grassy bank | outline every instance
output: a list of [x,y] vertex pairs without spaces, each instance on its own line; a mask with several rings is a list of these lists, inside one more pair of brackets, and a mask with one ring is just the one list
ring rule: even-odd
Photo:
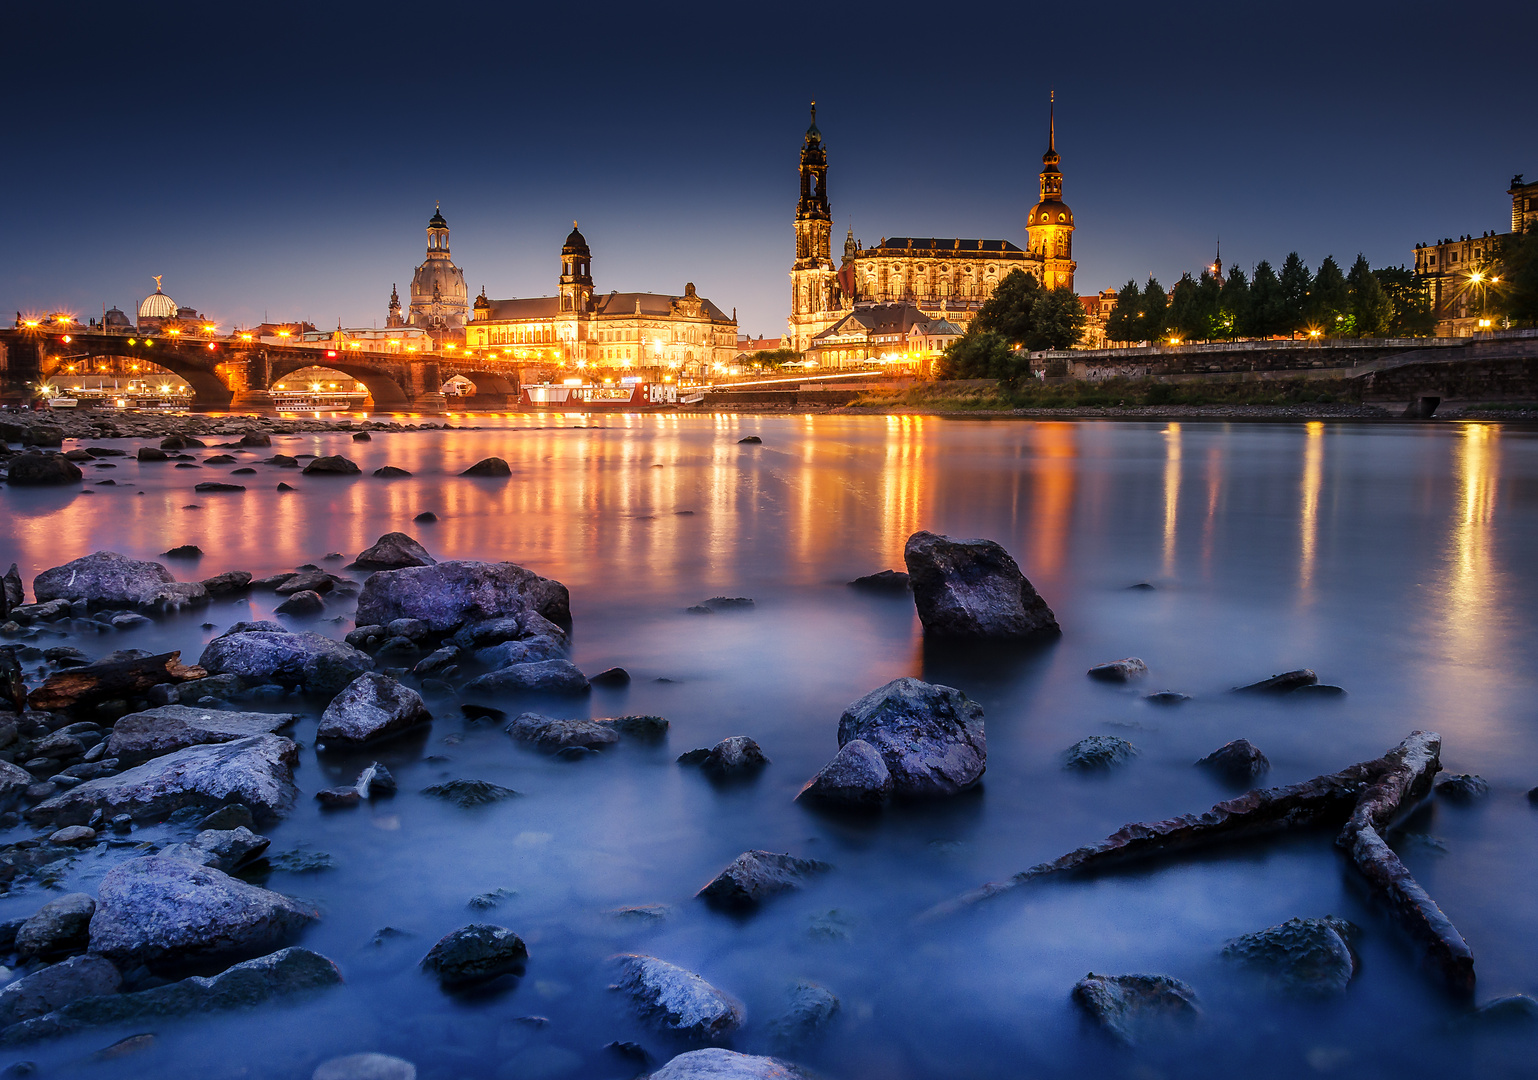
[[1170,384],[1148,379],[1119,379],[1097,382],[1046,384],[1032,380],[1020,386],[959,384],[942,381],[920,384],[898,392],[870,391],[854,401],[852,407],[905,408],[958,412],[1010,410],[1021,408],[1134,408],[1152,406],[1288,406],[1318,404],[1356,404],[1356,390],[1344,382],[1298,380],[1254,382],[1211,382]]

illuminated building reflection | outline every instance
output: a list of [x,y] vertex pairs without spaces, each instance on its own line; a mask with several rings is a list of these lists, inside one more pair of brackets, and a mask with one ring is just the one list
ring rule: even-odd
[[1167,576],[1174,575],[1176,550],[1178,509],[1181,474],[1181,429],[1179,423],[1169,423],[1164,432],[1166,459],[1164,474],[1164,488],[1165,504],[1163,542],[1163,573]]
[[1300,527],[1300,585],[1305,602],[1311,600],[1317,556],[1319,499],[1322,482],[1324,450],[1324,424],[1320,420],[1306,423],[1304,462],[1301,488]]

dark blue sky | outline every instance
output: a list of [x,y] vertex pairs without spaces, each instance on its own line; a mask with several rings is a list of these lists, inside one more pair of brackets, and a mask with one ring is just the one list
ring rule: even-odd
[[757,335],[782,333],[788,300],[797,154],[811,97],[827,140],[837,248],[848,222],[868,245],[889,234],[1022,239],[1044,145],[1048,88],[1056,87],[1065,197],[1076,213],[1080,293],[1155,274],[1167,285],[1210,260],[1219,233],[1226,261],[1248,265],[1297,249],[1312,267],[1325,255],[1399,265],[1419,240],[1510,227],[1505,189],[1516,171],[1538,178],[1538,114],[1532,109],[1538,4],[1484,3],[933,5],[848,4],[346,6],[320,4],[44,6],[8,13],[0,76],[7,148],[0,174],[0,309],[100,311],[103,303],[131,309],[164,274],[167,293],[226,324],[282,317],[351,325],[382,323],[391,282],[406,286],[425,248],[425,221],[441,198],[456,262],[495,298],[553,292],[560,243],[575,217],[592,245],[597,288],[678,292],[690,280]]

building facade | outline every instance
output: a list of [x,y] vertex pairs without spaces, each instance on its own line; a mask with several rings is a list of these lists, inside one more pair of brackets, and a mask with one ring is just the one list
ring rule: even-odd
[[1062,198],[1063,180],[1055,147],[1055,105],[1049,117],[1049,143],[1039,180],[1039,200],[1027,216],[1025,249],[1007,240],[893,237],[866,248],[848,231],[837,269],[831,254],[831,208],[827,193],[827,149],[816,123],[815,102],[811,122],[804,138],[800,158],[800,194],[795,221],[796,256],[791,269],[791,312],[786,323],[789,346],[801,352],[813,348],[813,341],[861,305],[911,304],[931,318],[949,320],[964,328],[1007,274],[1020,268],[1048,287],[1073,287],[1076,264],[1072,257],[1073,214]]
[[1491,288],[1498,287],[1496,264],[1500,243],[1505,237],[1538,227],[1538,182],[1524,183],[1522,174],[1517,174],[1507,192],[1511,199],[1511,232],[1502,234],[1490,229],[1478,236],[1467,235],[1427,244],[1417,244],[1414,250],[1414,271],[1430,297],[1436,321],[1436,337],[1465,337],[1481,331],[1495,329],[1494,320],[1485,315],[1485,301]]
[[465,345],[472,349],[503,349],[517,359],[543,362],[578,375],[609,376],[654,372],[659,379],[704,376],[724,369],[737,354],[736,314],[729,316],[688,283],[681,296],[633,292],[595,293],[590,247],[575,223],[561,250],[561,268],[555,296],[490,300],[483,289],[473,304],[470,322],[465,327]]

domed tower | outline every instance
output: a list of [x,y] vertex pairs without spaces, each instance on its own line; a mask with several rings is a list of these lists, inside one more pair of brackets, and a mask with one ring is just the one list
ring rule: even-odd
[[593,291],[593,280],[591,274],[591,254],[587,243],[574,220],[572,229],[562,247],[562,271],[559,282],[560,309],[562,313],[579,313],[586,310]]
[[157,288],[154,293],[145,298],[139,306],[137,314],[137,329],[141,332],[157,332],[164,320],[177,318],[178,306],[174,300],[162,291],[161,282],[162,276],[155,276]]
[[1043,158],[1043,169],[1040,175],[1040,201],[1029,213],[1027,225],[1029,251],[1042,260],[1042,283],[1046,288],[1073,287],[1076,265],[1072,259],[1071,245],[1074,226],[1072,210],[1062,201],[1062,176],[1058,166],[1060,159],[1055,149],[1055,92],[1049,112],[1049,147]]
[[836,268],[831,258],[831,209],[826,189],[827,153],[823,138],[816,124],[816,110],[814,101],[811,106],[811,122],[805,134],[800,156],[800,191],[795,222],[796,255],[790,275],[792,279],[792,306],[790,320],[792,347],[804,351],[812,337],[834,321],[831,315],[839,310]]
[[463,271],[451,261],[448,243],[449,229],[439,207],[435,212],[428,225],[428,245],[425,262],[417,268],[413,278],[407,322],[414,326],[428,327],[434,322],[433,312],[435,301],[439,306],[441,329],[461,329],[468,318],[469,300]]

